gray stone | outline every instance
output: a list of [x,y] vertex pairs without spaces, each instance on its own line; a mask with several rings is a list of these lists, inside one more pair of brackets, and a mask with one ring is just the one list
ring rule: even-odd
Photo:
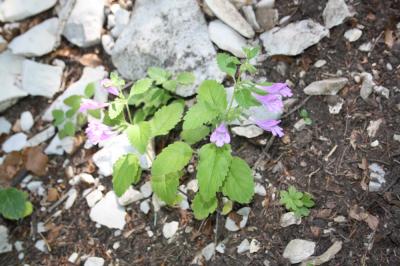
[[275,25],[277,25],[279,17],[279,14],[277,9],[273,9],[266,7],[261,6],[256,8],[256,15],[257,21],[261,28],[265,31],[271,30]]
[[2,148],[3,152],[8,153],[14,151],[19,151],[26,147],[27,143],[27,136],[23,133],[18,133],[13,135],[9,138],[2,144]]
[[206,79],[216,79],[221,81],[225,75],[218,68],[215,58],[216,53],[209,38],[206,23],[204,17],[199,8],[196,0],[181,0],[171,1],[149,0],[137,0],[129,24],[121,34],[115,44],[112,55],[112,61],[122,75],[126,78],[134,80],[145,77],[148,68],[156,66],[166,68],[175,73],[186,71],[192,71],[196,77],[196,83],[192,86],[179,86],[176,93],[181,96],[189,96],[194,94],[200,82]]
[[20,125],[22,130],[28,133],[34,124],[34,120],[32,115],[31,112],[27,111],[26,111],[22,113],[21,112],[20,121]]
[[323,17],[325,26],[329,29],[340,24],[344,22],[344,20],[352,15],[349,9],[344,0],[329,0],[323,12]]
[[114,49],[115,42],[114,40],[110,35],[106,34],[101,37],[101,40],[104,51],[109,55],[113,54],[112,53],[113,47]]
[[84,266],[103,266],[105,262],[105,260],[103,258],[99,257],[90,257],[88,258],[87,258],[84,264]]
[[253,8],[250,4],[249,6],[243,6],[242,9],[244,15],[247,21],[252,27],[254,30],[258,32],[261,31],[261,28],[257,21],[255,13]]
[[31,28],[26,32],[18,36],[11,41],[8,47],[14,54],[28,56],[41,56],[46,54],[52,51],[56,48],[57,38],[58,40],[57,31],[59,23],[58,18],[50,18]]
[[174,236],[176,233],[179,227],[179,223],[176,221],[171,221],[173,222],[165,223],[162,230],[162,232],[164,237],[168,239]]
[[51,125],[52,126],[50,126],[44,130],[38,133],[28,140],[27,145],[27,146],[32,147],[36,146],[46,141],[55,135],[55,127]]
[[345,38],[350,42],[354,42],[358,40],[361,36],[362,35],[362,31],[361,30],[357,28],[352,28],[354,29],[347,30],[344,35]]
[[118,199],[118,203],[123,206],[125,206],[137,201],[143,199],[143,195],[140,191],[136,190],[131,186],[124,192],[124,194],[120,197]]
[[122,230],[126,223],[125,219],[126,213],[124,208],[118,204],[118,199],[113,191],[109,191],[104,198],[99,201],[90,211],[90,217],[93,221],[105,226],[109,228],[113,228]]
[[4,0],[0,2],[0,21],[5,22],[16,21],[21,20],[40,13],[51,8],[56,4],[57,0]]
[[284,214],[283,214],[280,219],[280,223],[281,227],[287,227],[291,225],[297,224],[297,225],[301,224],[302,219],[299,217],[295,216],[294,212],[288,212]]
[[76,199],[77,199],[78,193],[76,189],[75,188],[71,188],[67,193],[68,198],[67,199],[65,202],[64,206],[66,210],[70,209],[73,205]]
[[372,49],[372,44],[371,42],[368,42],[361,44],[358,49],[363,52],[370,52]]
[[210,22],[208,28],[209,34],[211,41],[215,43],[219,48],[223,50],[228,51],[234,55],[241,58],[245,58],[246,56],[243,50],[243,48],[247,46],[246,40],[239,34],[231,28],[219,20],[215,20]]
[[261,244],[258,240],[254,239],[252,239],[252,242],[251,240],[249,250],[250,254],[258,252],[261,248]]
[[335,95],[348,83],[348,79],[346,78],[332,78],[330,79],[323,80],[319,81],[316,81],[310,84],[305,88],[304,89],[304,93],[308,95]]
[[294,56],[299,54],[309,47],[319,42],[323,38],[329,35],[329,30],[324,27],[311,19],[307,19],[293,23],[291,23],[286,26],[282,28],[277,27],[260,35],[260,39],[262,40],[263,44],[268,55],[290,55]]
[[148,214],[150,210],[150,207],[149,200],[145,200],[141,202],[140,205],[140,209],[144,214]]
[[244,253],[250,250],[250,241],[249,243],[248,239],[244,239],[237,248],[237,253],[240,254]]
[[43,240],[38,240],[35,244],[35,248],[42,252],[46,252],[44,253],[48,252],[48,249],[45,241]]
[[360,91],[360,95],[363,100],[367,100],[370,95],[373,91],[374,86],[376,85],[374,81],[373,82],[373,77],[370,73],[364,72],[361,75],[362,83]]
[[380,118],[380,119],[375,120],[371,120],[368,127],[367,128],[368,135],[370,138],[374,138],[376,135],[383,121],[384,120]]
[[382,167],[375,163],[372,163],[374,164],[369,165],[370,174],[369,189],[370,192],[376,192],[380,191],[386,182],[385,176],[385,172],[382,168]]
[[96,189],[94,190],[85,196],[85,198],[89,207],[91,208],[91,207],[95,206],[95,204],[103,198],[103,194],[100,190]]
[[201,253],[205,260],[208,261],[215,255],[215,252],[216,248],[215,243],[211,243],[209,244],[205,247],[202,249]]
[[151,183],[152,182],[148,181],[146,182],[140,187],[140,191],[145,199],[146,198],[147,198],[151,196],[153,192],[152,189]]
[[3,134],[9,134],[12,126],[10,122],[5,118],[4,117],[0,117],[0,135]]
[[315,246],[316,246],[315,242],[299,239],[294,239],[289,242],[284,251],[283,256],[284,258],[289,259],[292,264],[299,263],[309,258],[315,251]]
[[273,8],[275,3],[275,0],[262,0],[257,3],[257,7],[262,7]]
[[9,243],[8,238],[8,229],[6,226],[0,225],[0,254],[5,253],[12,251],[12,245]]
[[320,68],[326,64],[328,62],[325,60],[319,60],[314,63],[314,67],[319,68]]
[[374,92],[386,98],[387,99],[389,99],[390,95],[390,90],[387,88],[383,86],[374,86],[373,91],[374,89]]
[[207,5],[217,17],[238,32],[245,37],[249,38],[253,38],[255,34],[254,30],[252,28],[248,23],[242,16],[232,3],[227,0],[204,0]]
[[105,0],[76,0],[75,6],[74,6],[70,15],[65,25],[63,33],[67,40],[76,45],[80,47],[86,47],[94,45],[100,42],[102,28],[103,24],[104,16],[104,6]]
[[33,96],[43,96],[48,98],[52,98],[60,89],[63,71],[63,67],[43,64],[30,60],[26,60],[23,62],[22,79],[22,86],[23,90]]
[[[130,12],[120,7],[120,5],[116,4],[117,5],[113,5],[111,8],[112,11],[115,16],[115,24],[111,31],[111,35],[116,38],[120,35],[127,25],[128,25],[130,17]],[[112,8],[116,6],[119,6],[116,8]]]
[[259,136],[263,134],[264,130],[254,125],[249,125],[247,126],[243,126],[235,127],[231,128],[232,132],[239,136],[242,136],[248,138],[254,138]]

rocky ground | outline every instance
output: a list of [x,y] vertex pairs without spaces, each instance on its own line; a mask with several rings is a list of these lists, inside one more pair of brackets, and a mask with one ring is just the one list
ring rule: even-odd
[[[0,0],[0,78],[2,85],[0,96],[0,178],[1,186],[13,185],[28,192],[34,207],[33,215],[16,222],[0,218],[0,265],[240,265],[400,265],[400,1],[314,0],[219,0],[186,0],[172,1],[150,0],[122,1],[84,0],[43,0],[38,4],[30,0]],[[106,96],[97,83],[114,68],[128,80],[141,78],[149,66],[162,66],[177,72],[187,70],[194,72],[198,82],[206,78],[225,80],[215,63],[216,51],[226,51],[243,58],[242,46],[261,45],[262,53],[257,59],[257,81],[287,82],[295,94],[281,117],[286,135],[281,139],[272,138],[254,125],[247,126],[239,125],[234,128],[233,149],[253,167],[257,188],[253,202],[247,206],[235,206],[229,215],[216,214],[203,221],[194,220],[189,204],[198,188],[193,171],[195,160],[190,164],[183,178],[181,189],[188,195],[181,205],[175,208],[166,207],[152,194],[148,173],[144,174],[141,182],[121,198],[116,198],[111,183],[112,163],[122,154],[132,151],[125,137],[121,135],[102,148],[90,147],[81,131],[74,137],[58,139],[56,128],[51,125],[51,109],[65,107],[62,102],[68,95],[81,94],[89,82],[97,82],[96,99],[106,101]],[[279,204],[279,191],[290,185],[313,194],[316,204],[308,217],[297,219]],[[180,96],[191,99],[195,91],[196,86],[177,91]],[[155,152],[174,137],[155,139]],[[144,156],[141,163],[147,168],[153,158]]]

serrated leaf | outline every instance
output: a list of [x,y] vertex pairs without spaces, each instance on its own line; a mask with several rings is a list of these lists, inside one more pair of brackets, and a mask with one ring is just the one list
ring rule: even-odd
[[126,133],[131,144],[133,146],[140,152],[138,153],[144,154],[146,151],[149,142],[151,137],[151,127],[149,123],[147,122],[142,122],[133,125],[129,125],[127,129],[126,128]]
[[68,97],[63,101],[64,103],[65,104],[73,109],[79,109],[81,102],[82,96],[78,95],[72,95]]
[[206,218],[216,210],[218,205],[217,198],[215,197],[207,201],[205,201],[199,193],[197,193],[194,198],[192,202],[192,208],[196,219],[201,220]]
[[255,47],[244,47],[243,50],[245,54],[247,59],[252,59],[259,53],[260,49],[261,48],[257,46]]
[[210,131],[209,127],[205,126],[203,126],[193,129],[183,130],[181,133],[181,138],[187,143],[191,145],[192,145],[200,141],[206,137],[210,132]]
[[184,106],[182,102],[175,102],[159,109],[154,115],[150,122],[151,128],[152,136],[157,136],[164,135],[168,134],[170,130],[174,128],[180,121],[184,110]]
[[181,170],[184,166],[188,164],[192,156],[192,151],[191,147],[187,144],[183,142],[178,141],[171,144],[162,150],[161,154],[158,154],[153,163],[151,171],[152,176],[159,176],[166,175],[170,173],[174,173]]
[[196,129],[209,122],[216,118],[219,114],[218,112],[209,108],[202,103],[197,103],[188,110],[184,118],[183,129],[184,130]]
[[229,145],[226,145],[220,148],[215,145],[210,143],[203,146],[199,151],[199,157],[200,157],[197,169],[197,178],[199,185],[199,192],[204,200],[208,201],[215,197],[217,192],[219,191],[228,173],[230,165],[232,158]]
[[152,84],[152,79],[146,78],[139,80],[131,87],[130,96],[135,95],[141,94],[147,91],[151,88]]
[[9,188],[5,189],[0,189],[0,212],[5,218],[14,220],[19,219],[25,217],[28,212],[26,202],[27,202],[27,194],[15,188]]
[[252,95],[251,91],[248,89],[240,89],[235,91],[234,96],[237,103],[242,107],[247,109],[253,106],[257,106],[261,105]]
[[164,69],[157,67],[150,67],[147,72],[150,78],[154,80],[156,84],[160,85],[170,78],[171,74],[167,71]]
[[110,79],[111,79],[113,85],[117,87],[122,88],[125,86],[125,80],[124,80],[120,77],[119,76],[117,72],[113,71],[110,75]]
[[309,115],[307,110],[306,109],[302,109],[300,112],[300,117],[304,118],[308,118]]
[[104,113],[103,123],[106,125],[111,127],[120,125],[120,124],[125,122],[124,113],[122,112],[116,117],[112,119],[110,118],[109,113],[110,112],[106,111]]
[[120,198],[129,187],[132,183],[136,183],[140,180],[141,170],[137,156],[132,154],[126,154],[117,160],[113,167],[113,178],[112,180],[113,184],[113,188],[117,196]]
[[122,112],[124,108],[125,104],[123,102],[119,101],[113,101],[109,106],[108,110],[108,114],[111,119],[114,119],[119,116]]
[[95,92],[96,87],[95,83],[92,82],[90,83],[85,87],[84,94],[87,98],[89,98],[93,97],[93,96]]
[[152,175],[151,180],[152,188],[154,192],[159,198],[165,202],[170,205],[174,205],[176,203],[178,195],[177,194],[179,183],[179,179],[182,173],[178,172],[173,172],[171,173],[159,175]]
[[224,72],[228,74],[233,77],[234,77],[236,73],[237,67],[240,63],[240,62],[236,57],[228,55],[229,54],[223,53],[218,53],[217,56],[217,63],[220,69]]
[[181,72],[177,77],[177,82],[184,85],[190,85],[194,83],[195,79],[195,77],[193,73],[189,72]]
[[71,121],[67,121],[69,122],[66,122],[64,126],[63,131],[64,132],[66,136],[74,136],[76,132],[75,127],[75,126]]
[[197,95],[198,102],[205,103],[207,103],[207,107],[211,109],[218,110],[216,111],[223,112],[227,107],[227,98],[226,91],[222,85],[216,81],[214,80],[205,80],[200,86],[198,90],[198,97]]
[[168,80],[166,81],[162,84],[163,88],[171,92],[175,92],[178,84],[176,80]]
[[251,169],[245,161],[238,157],[233,157],[231,161],[231,165],[222,190],[224,195],[235,201],[243,204],[245,203],[249,203],[254,194],[254,182]]
[[58,109],[54,109],[52,112],[52,115],[54,119],[54,123],[53,121],[54,126],[58,126],[62,124],[64,121],[64,114],[63,110]]

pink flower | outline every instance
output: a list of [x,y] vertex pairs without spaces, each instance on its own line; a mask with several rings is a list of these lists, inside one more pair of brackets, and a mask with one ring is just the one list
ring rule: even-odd
[[79,107],[79,112],[83,112],[87,110],[91,110],[100,109],[105,107],[109,105],[107,103],[103,103],[97,102],[93,100],[89,99],[82,99],[81,102],[80,109]]
[[268,120],[257,120],[255,121],[256,125],[265,130],[265,131],[269,131],[275,136],[283,137],[284,136],[283,129],[279,126],[277,125],[282,121],[280,120],[275,120],[272,119]]
[[93,120],[89,122],[88,126],[85,131],[90,143],[94,145],[96,145],[100,142],[108,139],[115,134],[110,127],[107,126],[102,123],[98,120]]
[[221,147],[225,145],[223,144],[227,144],[230,143],[231,140],[228,129],[227,128],[224,124],[220,124],[214,131],[211,135],[210,140],[213,144],[214,142],[217,147]]
[[102,87],[106,89],[108,93],[112,94],[116,96],[118,96],[119,95],[119,91],[117,87],[116,88],[110,79],[103,79],[100,83]]
[[269,94],[267,95],[255,95],[255,98],[267,108],[270,112],[274,112],[278,113],[282,111],[283,107],[283,103],[280,97],[280,96],[273,94]]
[[289,97],[293,96],[293,94],[291,90],[286,83],[276,83],[271,86],[259,86],[259,88],[264,90],[271,94],[280,95],[284,97]]

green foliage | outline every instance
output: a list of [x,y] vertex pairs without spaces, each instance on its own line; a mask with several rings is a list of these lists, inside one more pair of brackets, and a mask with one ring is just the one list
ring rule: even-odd
[[117,101],[112,102],[109,107],[108,110],[108,114],[111,119],[115,119],[117,117],[123,112],[125,105],[124,101],[120,100],[115,100]]
[[300,112],[300,117],[303,118],[305,124],[308,125],[312,125],[312,121],[307,110],[306,109],[302,109]]
[[222,71],[226,73],[232,77],[236,77],[235,76],[237,69],[237,65],[241,64],[240,63],[240,62],[236,57],[228,55],[229,54],[224,53],[221,53],[217,54],[217,63],[219,67]]
[[64,122],[65,116],[64,118],[64,113],[63,111],[59,109],[56,109],[52,111],[52,115],[54,119],[54,123],[53,121],[54,126],[58,126],[62,124]]
[[193,202],[192,203],[192,208],[194,212],[195,218],[199,220],[204,219],[206,218],[216,210],[218,206],[218,202],[216,196],[215,196],[207,201],[203,199],[203,198],[200,193],[197,193],[194,198]]
[[284,190],[280,191],[280,203],[284,205],[287,210],[292,211],[294,212],[296,216],[300,217],[304,216],[308,216],[310,211],[309,209],[314,206],[314,202],[312,196],[308,193],[299,192],[294,186],[290,186],[288,190],[284,192]]
[[139,80],[131,87],[130,96],[144,93],[150,89],[152,85],[153,81],[153,80],[148,78],[144,78],[144,79]]
[[171,77],[171,73],[167,71],[164,69],[157,67],[150,67],[147,72],[149,77],[154,80],[157,85],[161,85]]
[[84,94],[86,98],[92,98],[94,96],[96,87],[95,83],[91,82],[93,83],[90,83],[85,87]]
[[0,212],[3,217],[7,219],[15,220],[26,217],[32,213],[33,208],[32,204],[27,200],[28,196],[26,193],[19,190],[15,188],[8,188],[6,189],[0,189]]
[[177,82],[183,85],[190,85],[194,83],[195,81],[195,77],[193,73],[189,72],[183,72],[177,75]]
[[122,196],[132,183],[137,183],[140,179],[141,174],[141,170],[137,156],[132,154],[128,154],[123,156],[114,164],[113,169],[113,179],[112,179],[114,191],[118,197]]
[[181,138],[187,143],[191,145],[192,145],[200,141],[206,137],[208,134],[209,136],[210,131],[209,127],[205,126],[200,126],[200,127],[192,129],[183,130],[181,133]]
[[138,153],[144,154],[149,143],[151,137],[152,135],[150,122],[143,121],[136,124],[131,125],[130,124],[126,130],[126,133],[131,144],[134,147],[140,152]]
[[150,121],[152,136],[156,136],[165,135],[179,123],[181,119],[184,110],[184,106],[183,102],[177,101],[169,105],[163,107],[157,111],[154,115],[153,119]]

